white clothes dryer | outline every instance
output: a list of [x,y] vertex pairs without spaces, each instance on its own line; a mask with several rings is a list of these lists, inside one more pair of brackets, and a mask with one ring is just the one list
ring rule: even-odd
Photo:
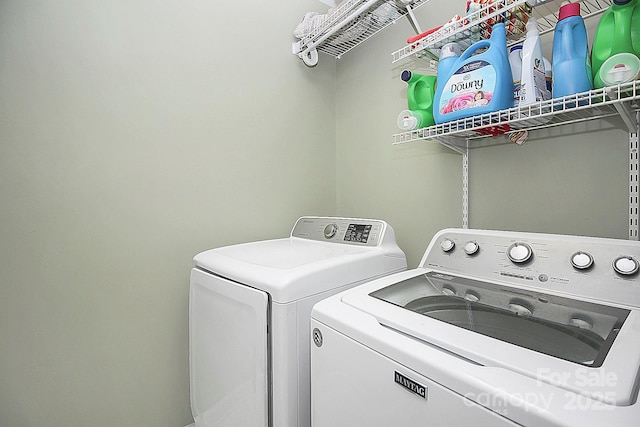
[[417,268],[372,281],[319,302],[312,310],[312,427],[358,426],[379,427],[412,425],[569,427],[588,426],[637,426],[640,419],[638,393],[640,379],[640,243],[636,241],[544,234],[475,230],[447,229],[434,236]]
[[324,298],[364,282],[406,269],[406,257],[397,245],[392,227],[382,220],[323,217],[301,217],[295,224],[289,237],[285,238],[240,244],[209,250],[195,256],[190,281],[189,312],[189,335],[191,406],[196,427],[305,427],[310,425],[310,313],[313,305]]

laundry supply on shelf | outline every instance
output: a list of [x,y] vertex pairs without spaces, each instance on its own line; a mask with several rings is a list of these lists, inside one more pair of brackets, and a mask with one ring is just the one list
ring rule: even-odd
[[543,57],[544,62],[545,66],[545,77],[547,89],[551,95],[552,92],[552,81],[553,77],[552,64],[550,60],[545,57]]
[[610,7],[605,11],[600,20],[594,38],[591,56],[594,87],[599,88],[609,85],[618,84],[636,80],[640,71],[640,0],[614,0]]
[[443,27],[444,26],[440,25],[414,36],[411,36],[407,38],[407,43],[410,44],[415,42],[437,31]]
[[504,22],[507,36],[508,39],[518,39],[525,32],[527,23],[532,11],[531,5],[527,2],[508,10],[507,12],[499,13],[500,10],[513,4],[516,0],[466,0],[466,16],[467,22],[481,21],[479,25],[471,28],[473,41],[490,38],[491,32],[494,24],[500,22]]
[[513,102],[513,84],[511,70],[507,53],[505,23],[498,23],[494,25],[490,40],[478,41],[471,46],[458,58],[449,65],[449,69],[442,70],[438,66],[438,83],[436,89],[434,103],[434,114],[435,122],[439,124],[450,121],[510,108]]
[[545,65],[537,22],[535,18],[531,17],[526,26],[527,32],[522,51],[522,62],[520,100],[519,105],[525,105],[550,99],[551,95],[547,89],[546,80]]
[[399,113],[397,120],[397,124],[400,129],[404,131],[409,131],[421,128],[421,124],[424,120],[423,116],[421,111],[411,110],[404,110]]
[[[436,76],[428,75],[424,75],[412,72],[408,70],[404,70],[400,78],[407,83],[407,97],[409,110],[414,114],[409,115],[417,121],[416,126],[419,128],[431,126],[435,123],[433,116],[433,101],[436,82]],[[404,126],[407,122],[402,121]],[[404,112],[400,114],[408,115]]]
[[559,19],[554,32],[552,59],[553,76],[552,89],[552,97],[557,98],[591,90],[593,86],[587,34],[583,18],[580,14],[580,3],[569,3],[561,6],[559,12]]
[[461,49],[458,43],[452,42],[443,46],[441,50],[437,70],[438,76],[448,76],[451,70],[456,63],[461,54]]
[[[407,42],[410,44],[418,42],[428,44],[438,39],[445,38],[449,35],[454,34],[458,30],[460,26],[464,24],[464,20],[461,16],[456,14],[444,24],[433,28],[416,36],[408,37]],[[419,43],[416,47],[421,45]]]
[[522,45],[517,45],[510,48],[509,57],[510,66],[512,74],[513,88],[513,106],[515,107],[519,106],[521,85],[522,73]]

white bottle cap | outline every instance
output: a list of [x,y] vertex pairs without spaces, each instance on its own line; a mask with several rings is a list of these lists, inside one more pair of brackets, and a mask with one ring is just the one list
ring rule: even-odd
[[605,86],[620,84],[632,81],[638,78],[640,74],[640,59],[633,54],[629,53],[620,53],[608,58],[602,65],[599,71],[599,78]]
[[451,42],[444,45],[441,50],[440,55],[440,60],[453,56],[457,56],[456,57],[460,56],[461,52],[459,44],[455,42]]
[[537,24],[535,17],[529,17],[526,27],[527,35],[530,33],[534,36],[537,32],[539,35],[539,32]]

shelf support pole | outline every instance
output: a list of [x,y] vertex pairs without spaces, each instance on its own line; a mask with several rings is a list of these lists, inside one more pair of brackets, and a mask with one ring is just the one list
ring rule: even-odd
[[640,204],[639,200],[640,196],[639,179],[639,145],[640,123],[640,112],[637,112],[635,120],[635,131],[629,134],[629,240],[640,240],[639,233],[639,216]]
[[467,146],[462,155],[462,228],[466,230],[469,226],[469,161],[468,139],[467,142]]

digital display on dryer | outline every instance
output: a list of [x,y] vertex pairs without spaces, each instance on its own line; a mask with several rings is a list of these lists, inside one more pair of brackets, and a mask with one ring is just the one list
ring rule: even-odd
[[363,243],[367,243],[372,226],[370,225],[353,224],[349,224],[348,228],[345,234],[344,241],[353,242]]

